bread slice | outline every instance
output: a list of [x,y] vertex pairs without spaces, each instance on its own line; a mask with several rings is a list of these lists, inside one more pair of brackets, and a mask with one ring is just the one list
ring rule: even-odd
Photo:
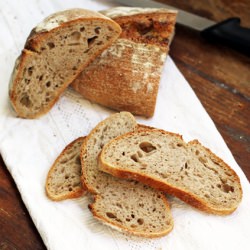
[[151,186],[165,192],[176,196],[191,205],[206,212],[210,213],[223,215],[232,213],[238,206],[242,198],[242,190],[239,178],[233,170],[224,162],[209,150],[203,146],[196,140],[185,143],[180,135],[171,133],[161,130],[144,128],[139,131],[129,133],[121,136],[109,142],[103,149],[99,159],[99,165],[100,169],[117,177],[136,180]]
[[143,8],[117,7],[101,12],[106,16],[111,18],[121,26],[122,32],[119,38],[106,50],[91,63],[71,84],[73,88],[87,99],[119,111],[128,111],[132,113],[148,117],[153,116],[163,65],[168,52],[170,43],[173,37],[176,17],[176,12],[171,10],[163,9]]
[[50,199],[55,201],[59,201],[67,199],[76,198],[81,196],[87,191],[82,187],[81,180],[81,168],[80,153],[80,149],[85,137],[80,137],[72,142],[68,145],[66,147],[57,158],[53,164],[47,176],[46,183],[46,194]]
[[168,203],[165,196],[160,192],[140,183],[133,181],[119,179],[103,172],[99,171],[97,158],[103,146],[115,137],[134,130],[138,127],[134,118],[129,112],[120,112],[112,115],[97,125],[91,132],[84,141],[81,152],[82,172],[82,178],[83,184],[94,196],[94,202],[88,206],[92,212],[94,217],[104,223],[118,230],[124,231],[134,235],[152,238],[165,235],[171,231],[173,227],[173,222]]
[[115,41],[121,32],[120,26],[110,19],[99,13],[93,11],[81,9],[72,9],[56,13],[48,17],[35,28],[31,31],[24,48],[20,56],[17,60],[10,82],[10,100],[15,110],[19,117],[28,118],[35,118],[49,111],[54,104],[65,89],[88,64],[105,49]]

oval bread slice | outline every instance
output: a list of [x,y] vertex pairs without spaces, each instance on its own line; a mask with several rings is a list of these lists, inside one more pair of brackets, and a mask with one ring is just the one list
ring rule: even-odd
[[50,199],[55,201],[59,201],[67,199],[76,198],[81,196],[87,191],[82,187],[81,180],[81,170],[80,153],[80,149],[82,144],[84,140],[84,137],[80,137],[72,142],[68,145],[66,147],[57,158],[51,168],[48,174],[46,182],[46,194]]
[[105,145],[99,158],[99,165],[100,169],[117,177],[136,180],[144,183],[165,192],[176,196],[191,205],[199,209],[209,213],[224,215],[232,213],[238,206],[242,198],[242,190],[239,178],[233,170],[224,162],[209,150],[203,146],[196,140],[186,143],[183,140],[181,136],[161,130],[144,128],[146,129],[133,132],[121,136],[111,141]]
[[101,14],[93,11],[81,9],[72,9],[56,13],[48,17],[33,30],[28,38],[23,51],[17,61],[10,82],[10,100],[18,116],[25,118],[36,118],[49,111],[54,104],[65,89],[88,64],[105,49],[113,43],[119,36],[121,29],[115,22]]

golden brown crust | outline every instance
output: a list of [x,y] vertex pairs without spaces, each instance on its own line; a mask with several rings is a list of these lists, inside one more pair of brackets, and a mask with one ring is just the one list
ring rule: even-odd
[[87,191],[81,188],[78,188],[80,189],[74,191],[74,193],[72,193],[69,195],[63,195],[59,197],[54,197],[49,195],[46,189],[46,194],[48,198],[54,201],[60,201],[68,199],[73,199],[78,198],[84,195],[85,195],[86,192]]
[[122,28],[122,33],[115,43],[94,60],[75,80],[71,85],[73,88],[87,99],[119,111],[124,110],[139,115],[149,117],[153,116],[155,108],[156,101],[163,64],[169,48],[169,43],[173,35],[176,13],[163,13],[144,13],[113,18]]
[[152,130],[157,128],[146,125],[142,124],[138,124],[137,127],[137,131],[139,131],[147,129],[152,129]]
[[80,21],[84,19],[85,20],[104,20],[110,22],[112,26],[116,25],[110,20],[103,15],[97,12],[85,9],[80,9],[74,8],[76,9],[71,9],[58,12],[55,13],[47,17],[39,24],[34,28],[31,31],[26,41],[24,48],[28,50],[35,51],[39,52],[40,48],[39,49],[39,44],[41,44],[42,40],[46,40],[50,32],[55,32],[55,33],[65,26],[68,26],[76,24]]
[[[75,20],[70,21],[60,24],[60,26],[56,27],[51,30],[42,32],[35,32],[33,28],[29,36],[26,41],[25,45],[25,49],[33,51],[38,53],[41,51],[40,44],[45,40],[52,34],[50,33],[56,33],[63,28],[68,26],[72,26],[77,25],[80,21],[85,20],[89,21],[94,20],[104,21],[103,20],[103,18],[97,17],[91,17],[85,18],[87,17],[83,17]],[[107,19],[105,19],[105,22],[109,22],[111,26],[117,28],[115,29],[120,30],[120,27],[111,20]],[[102,49],[105,50],[112,42],[112,38],[110,44],[107,44],[106,48]]]
[[[159,61],[160,56],[163,52],[152,45],[143,47],[147,50],[141,50],[140,53],[136,52],[135,43],[130,41],[119,39],[107,52],[104,57],[103,54],[97,58],[72,82],[71,86],[78,92],[87,99],[119,111],[128,111],[134,114],[141,115],[148,117],[152,116],[154,112],[160,77],[160,72],[164,62]],[[136,56],[134,57],[138,53],[139,57],[137,62]],[[111,50],[115,45],[118,49]],[[150,69],[145,70],[145,67],[150,67]],[[115,55],[112,53],[119,53]]]
[[137,43],[140,43],[156,45],[163,47],[162,49],[167,51],[168,46],[170,41],[171,35],[174,31],[175,21],[176,17],[176,13],[170,13],[164,12],[166,13],[142,13],[130,16],[123,16],[112,19],[119,24],[122,29],[122,34],[121,32],[120,38],[127,39]]
[[[101,170],[119,178],[135,180],[143,183],[159,190],[175,196],[192,206],[202,211],[209,213],[220,215],[227,215],[232,213],[237,209],[237,205],[233,207],[229,208],[218,208],[218,206],[213,206],[208,204],[201,198],[191,193],[186,190],[172,185],[161,179],[146,175],[141,172],[137,172],[129,169],[125,169],[111,167],[109,164],[102,159],[101,153],[97,161]],[[199,145],[203,147],[214,161],[218,163],[221,167],[228,171],[230,171],[230,175],[233,176],[235,182],[239,183],[240,191],[239,203],[242,198],[242,189],[239,178],[235,171],[221,159],[213,153],[209,149],[205,147],[197,140],[193,140],[186,145]],[[123,138],[130,134],[137,133],[135,132],[131,132],[124,135],[118,137],[106,144],[104,148],[108,147],[108,145],[115,141]],[[179,136],[180,139],[182,139],[181,135],[176,134],[162,130],[156,130],[164,134],[175,135]],[[145,131],[145,133],[153,128],[149,128],[141,126],[138,131],[141,132]]]
[[67,199],[71,199],[80,197],[86,193],[87,191],[87,189],[83,186],[77,188],[72,192],[66,195],[60,195],[56,196],[50,193],[48,184],[51,174],[54,170],[57,164],[61,159],[61,158],[68,150],[72,148],[73,145],[79,141],[84,140],[85,137],[79,137],[66,146],[60,154],[56,159],[49,171],[47,175],[45,187],[46,194],[48,197],[49,198],[54,201],[61,201]]
[[161,191],[177,197],[188,204],[198,209],[199,210],[209,213],[220,215],[225,215],[230,214],[235,211],[237,207],[231,208],[233,209],[227,209],[229,210],[224,209],[221,211],[217,209],[211,208],[213,207],[208,207],[206,203],[200,199],[199,199],[190,193],[162,182],[160,179],[152,178],[149,177],[145,175],[136,173],[137,172],[123,170],[121,169],[117,170],[112,168],[109,168],[108,164],[106,164],[99,159],[99,165],[100,167],[103,171],[108,173],[119,178],[136,180],[147,185],[157,189]]

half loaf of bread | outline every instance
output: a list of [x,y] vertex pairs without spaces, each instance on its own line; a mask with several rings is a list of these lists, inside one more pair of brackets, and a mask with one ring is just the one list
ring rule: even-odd
[[165,9],[118,7],[101,12],[106,16],[111,18],[121,26],[122,32],[119,38],[106,50],[91,63],[74,81],[71,86],[87,99],[119,111],[128,111],[134,114],[150,117],[154,114],[155,107],[162,70],[174,32],[176,17],[176,12]]
[[242,190],[239,178],[233,170],[224,162],[209,150],[203,146],[196,140],[185,143],[180,135],[175,134],[160,130],[146,128],[123,135],[111,141],[105,145],[99,159],[99,165],[100,169],[117,177],[136,180],[151,186],[165,192],[176,196],[191,205],[199,209],[209,213],[224,215],[232,213],[238,206],[242,198]]
[[102,147],[112,139],[129,131],[133,131],[138,127],[134,118],[129,112],[122,112],[112,115],[97,125],[89,134],[84,141],[81,152],[82,172],[82,178],[83,184],[94,196],[94,202],[88,206],[96,219],[118,230],[124,231],[134,235],[152,238],[165,235],[171,231],[173,227],[173,222],[168,203],[165,196],[159,191],[153,189],[136,181],[124,180],[117,178],[98,170],[98,156],[101,151]]
[[53,164],[47,176],[46,183],[46,193],[49,198],[55,201],[58,201],[67,199],[80,197],[87,190],[82,187],[81,180],[81,168],[80,153],[80,149],[84,140],[84,137],[80,137],[72,142],[68,145],[66,147],[57,158]]
[[24,48],[15,65],[10,82],[10,100],[18,116],[25,118],[35,118],[49,111],[64,90],[89,63],[105,49],[116,40],[121,31],[120,26],[107,17],[99,13],[93,11],[81,9],[72,9],[56,13],[48,17],[35,28],[31,31]]

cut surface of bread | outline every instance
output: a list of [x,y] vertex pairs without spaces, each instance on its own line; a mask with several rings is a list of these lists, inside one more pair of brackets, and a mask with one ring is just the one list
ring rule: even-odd
[[225,163],[208,149],[203,146],[196,140],[186,143],[184,141],[180,135],[171,133],[161,130],[145,128],[119,137],[111,141],[105,145],[99,158],[99,165],[100,169],[113,175],[118,177],[137,180],[165,192],[176,196],[191,205],[205,212],[222,215],[232,213],[238,206],[242,198],[242,190],[239,178],[233,170]]
[[54,104],[65,89],[88,64],[114,41],[119,35],[121,30],[118,24],[101,14],[93,11],[81,9],[72,9],[56,13],[48,17],[33,30],[28,38],[23,51],[17,60],[10,82],[10,100],[18,116],[25,118],[35,118],[49,111]]
[[68,145],[66,147],[57,158],[51,168],[48,174],[46,182],[46,194],[51,200],[58,201],[72,198],[76,198],[81,196],[87,191],[82,187],[81,180],[81,168],[80,153],[80,149],[84,140],[84,137],[80,137],[72,142]]
[[155,108],[156,101],[163,65],[168,52],[170,43],[173,37],[176,17],[176,12],[164,9],[151,9],[123,7],[117,7],[101,12],[105,15],[111,18],[121,26],[122,32],[118,39],[89,65],[71,84],[73,88],[87,99],[119,111],[128,111],[132,113],[149,117],[153,115]]
[[120,112],[112,115],[97,125],[90,133],[84,141],[81,151],[82,175],[83,184],[94,196],[94,201],[89,207],[95,218],[108,225],[118,230],[127,232],[136,235],[151,238],[164,236],[171,231],[173,226],[173,222],[168,203],[165,196],[160,192],[138,182],[119,179],[98,170],[98,155],[100,154],[102,147],[112,139],[127,132],[133,131],[138,127],[134,118],[129,112]]

